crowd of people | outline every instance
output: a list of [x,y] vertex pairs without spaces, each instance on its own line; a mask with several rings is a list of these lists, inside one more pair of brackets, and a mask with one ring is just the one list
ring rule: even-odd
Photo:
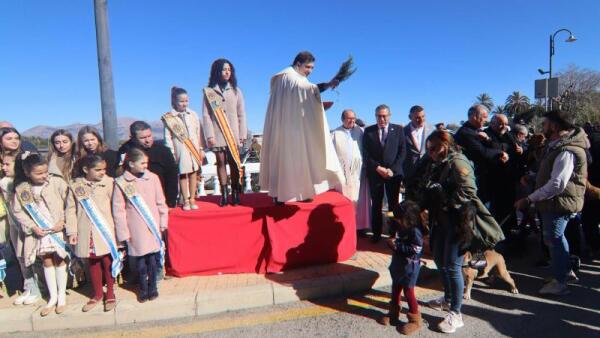
[[[357,205],[357,232],[364,237],[366,228],[372,228],[372,242],[380,242],[382,233],[382,201],[385,190],[389,210],[393,212],[389,229],[389,245],[394,252],[390,270],[393,280],[391,309],[381,322],[387,324],[398,321],[400,293],[403,289],[409,306],[408,323],[402,326],[401,332],[411,334],[420,328],[421,318],[411,289],[418,274],[418,263],[423,247],[423,234],[429,233],[430,246],[444,286],[444,296],[427,303],[431,307],[449,312],[438,326],[440,331],[450,333],[463,326],[461,310],[464,289],[463,268],[467,251],[472,256],[493,249],[506,255],[522,252],[526,247],[525,239],[534,229],[541,233],[540,265],[551,265],[552,275],[539,290],[539,294],[559,296],[569,293],[567,284],[578,281],[577,272],[579,259],[587,259],[600,254],[599,213],[594,209],[600,202],[597,158],[600,154],[600,126],[576,126],[571,123],[568,114],[557,109],[544,113],[541,133],[533,133],[527,125],[510,122],[506,115],[493,115],[488,125],[488,109],[481,104],[468,108],[468,120],[454,133],[444,129],[443,124],[432,128],[427,125],[423,106],[412,106],[408,115],[410,122],[404,127],[389,122],[391,114],[389,106],[381,105],[374,110],[377,124],[363,129],[355,125],[356,115],[352,110],[345,110],[342,115],[343,125],[334,132],[332,137],[346,177],[343,193]],[[358,168],[352,162],[363,160],[362,175],[350,174],[346,168]],[[361,194],[357,187],[368,187],[370,194]],[[364,219],[364,212],[370,206],[370,221]],[[359,150],[350,151],[347,141],[353,143]],[[404,191],[404,201],[398,202],[399,191]]]
[[[488,126],[488,109],[480,104],[468,108],[468,119],[454,134],[444,129],[444,124],[428,125],[425,108],[416,104],[408,110],[408,125],[392,123],[392,109],[383,103],[375,108],[376,125],[362,126],[352,108],[341,112],[342,125],[330,132],[319,93],[339,85],[340,77],[315,86],[306,79],[314,67],[315,58],[308,52],[298,53],[292,65],[273,77],[262,146],[253,140],[252,150],[261,156],[260,186],[279,204],[311,201],[314,195],[335,188],[355,203],[358,236],[366,237],[370,228],[372,242],[380,242],[384,234],[384,200],[391,211],[387,241],[392,251],[392,303],[383,324],[397,322],[400,311],[400,295],[403,291],[409,305],[408,322],[400,330],[409,335],[421,329],[421,318],[414,292],[426,235],[443,282],[444,295],[428,304],[448,313],[438,326],[442,332],[452,333],[464,325],[461,314],[464,284],[462,268],[466,251],[476,253],[495,248],[505,254],[520,247],[528,232],[541,227],[542,251],[553,268],[553,278],[540,289],[540,294],[561,295],[568,293],[567,283],[577,279],[572,253],[583,258],[599,253],[600,245],[598,202],[599,168],[600,127],[575,127],[564,112],[555,109],[544,115],[543,132],[533,134],[528,126],[512,122],[504,115],[494,115]],[[23,282],[23,292],[15,299],[15,305],[30,305],[41,299],[41,280],[37,274],[42,270],[49,300],[39,313],[44,316],[65,311],[68,265],[81,258],[87,265],[94,294],[81,310],[89,311],[101,302],[107,312],[116,306],[113,285],[128,255],[139,284],[138,298],[141,303],[158,298],[157,280],[167,259],[165,243],[169,209],[180,205],[184,211],[196,209],[197,178],[208,149],[216,154],[218,179],[221,186],[221,206],[241,204],[242,168],[239,149],[247,134],[244,100],[232,62],[221,58],[213,63],[208,84],[204,89],[202,118],[189,108],[189,95],[182,87],[171,88],[171,110],[163,115],[164,144],[155,142],[150,125],[142,120],[130,125],[130,138],[116,151],[107,148],[97,130],[89,125],[80,129],[76,138],[67,131],[59,129],[50,136],[48,157],[42,156],[7,121],[0,124],[0,159],[2,163],[0,212],[2,256],[16,257]]]

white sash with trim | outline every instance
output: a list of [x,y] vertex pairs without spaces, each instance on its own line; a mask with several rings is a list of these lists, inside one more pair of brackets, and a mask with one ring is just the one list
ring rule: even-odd
[[6,261],[3,257],[1,260],[0,258],[0,282],[3,282],[6,276],[6,270],[7,266]]
[[164,266],[165,260],[165,245],[160,233],[160,229],[153,216],[148,206],[142,197],[135,191],[135,187],[133,183],[127,182],[122,176],[115,179],[117,185],[142,218],[155,238],[160,248],[160,262],[161,266]]
[[90,220],[94,225],[100,234],[102,239],[108,247],[112,258],[111,269],[111,274],[115,279],[123,268],[123,254],[118,251],[117,245],[108,229],[108,223],[102,214],[98,209],[94,201],[90,197],[90,193],[86,188],[84,183],[76,181],[72,184],[72,189],[76,198]]
[[[24,208],[38,227],[39,227],[43,230],[50,230],[53,226],[52,222],[45,217],[39,210],[33,198],[31,191],[31,186],[27,183],[22,183],[16,190],[17,195]],[[50,236],[50,239],[57,245],[58,249],[63,251],[63,252],[69,259],[69,266],[68,271],[72,274],[70,267],[71,258],[75,256],[68,245],[54,233],[49,233],[45,236]]]

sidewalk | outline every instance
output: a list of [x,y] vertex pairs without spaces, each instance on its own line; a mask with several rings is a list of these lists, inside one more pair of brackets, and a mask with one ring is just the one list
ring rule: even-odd
[[[375,245],[370,243],[368,239],[359,239],[358,251],[350,260],[340,263],[298,269],[279,274],[269,274],[265,275],[251,274],[223,275],[176,278],[162,281],[159,285],[160,296],[157,300],[141,304],[137,302],[135,291],[116,286],[117,308],[112,312],[103,312],[102,304],[86,314],[80,311],[91,293],[91,285],[86,285],[80,289],[67,291],[67,310],[61,315],[51,314],[46,317],[41,317],[38,312],[46,302],[40,300],[36,305],[26,306],[13,306],[12,302],[16,296],[0,299],[0,333],[24,331],[40,331],[116,325],[168,319],[200,316],[242,309],[350,294],[391,285],[391,280],[388,269],[390,259],[389,252],[383,241]],[[434,264],[431,260],[427,260],[427,268],[421,269],[420,283],[431,278]]]

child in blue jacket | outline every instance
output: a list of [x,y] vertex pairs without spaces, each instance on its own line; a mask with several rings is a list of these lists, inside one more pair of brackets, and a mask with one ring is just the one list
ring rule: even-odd
[[422,325],[422,320],[414,290],[420,269],[420,259],[422,255],[423,247],[423,235],[427,233],[427,230],[423,224],[421,217],[421,209],[416,203],[409,201],[404,201],[396,206],[393,210],[393,217],[390,221],[395,223],[397,230],[396,238],[388,240],[388,244],[393,251],[391,264],[389,268],[392,279],[392,294],[389,311],[388,315],[382,318],[380,322],[385,325],[397,325],[401,307],[400,304],[402,290],[403,291],[409,307],[407,315],[408,322],[400,327],[399,331],[404,334],[409,335],[415,333],[421,329]]

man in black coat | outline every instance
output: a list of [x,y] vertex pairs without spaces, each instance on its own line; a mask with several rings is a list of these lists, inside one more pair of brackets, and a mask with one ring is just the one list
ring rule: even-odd
[[505,236],[508,240],[512,240],[511,229],[516,229],[517,224],[516,211],[514,208],[514,203],[516,199],[516,189],[519,182],[521,172],[518,168],[522,162],[523,149],[517,143],[508,130],[509,123],[506,115],[500,114],[496,114],[492,117],[490,125],[485,131],[488,136],[488,143],[490,147],[504,152],[509,155],[509,161],[505,163],[497,163],[489,167],[489,172],[490,206],[490,211],[496,220],[502,227]]
[[118,152],[122,160],[125,154],[130,148],[135,147],[142,149],[148,156],[149,160],[148,169],[159,177],[163,190],[165,194],[166,202],[169,208],[174,208],[177,202],[178,188],[178,168],[173,155],[169,149],[162,144],[154,142],[151,127],[149,124],[143,121],[135,121],[130,126],[130,139],[120,147]]
[[508,154],[500,149],[495,149],[490,146],[489,141],[489,137],[482,129],[486,122],[488,117],[488,111],[486,107],[478,104],[469,108],[468,113],[468,121],[463,124],[458,130],[455,135],[455,141],[461,148],[466,157],[473,162],[475,169],[475,174],[479,197],[483,203],[489,202],[491,192],[489,185],[490,180],[489,173],[491,167],[500,163],[506,163],[509,158]]
[[381,239],[382,227],[382,207],[384,192],[385,191],[388,201],[388,209],[391,210],[398,204],[400,184],[403,178],[403,162],[406,150],[404,134],[402,126],[389,123],[391,115],[390,108],[386,105],[382,104],[377,107],[375,111],[377,124],[366,128],[363,137],[363,163],[366,163],[367,176],[369,183],[372,201],[371,224],[374,235],[373,240],[375,243]]

